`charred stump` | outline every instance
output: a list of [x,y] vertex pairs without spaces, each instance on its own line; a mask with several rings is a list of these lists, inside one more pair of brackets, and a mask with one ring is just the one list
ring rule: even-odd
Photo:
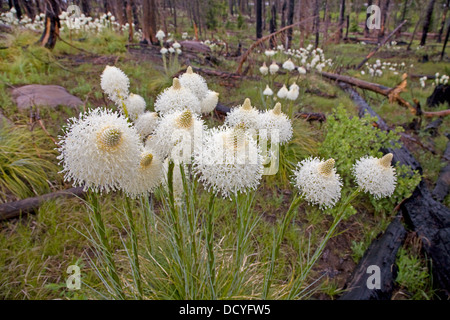
[[46,0],[46,10],[44,24],[45,22],[45,27],[42,35],[39,41],[41,45],[49,49],[53,49],[56,43],[57,38],[59,37],[59,33],[61,26],[59,17],[60,11],[60,6],[58,0]]

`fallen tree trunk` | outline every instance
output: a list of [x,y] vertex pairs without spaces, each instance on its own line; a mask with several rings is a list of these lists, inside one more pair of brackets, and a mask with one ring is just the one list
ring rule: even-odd
[[[422,180],[414,191],[412,196],[404,201],[401,205],[400,209],[406,222],[411,229],[415,231],[422,241],[424,250],[428,258],[431,258],[432,264],[431,268],[433,276],[433,283],[439,291],[439,294],[446,298],[450,296],[450,209],[439,202],[433,199],[423,180]],[[378,118],[378,127],[383,130],[388,130],[389,128],[382,118],[374,111],[356,91],[349,86],[341,83],[340,85],[350,96],[360,109],[360,115],[367,113]],[[420,165],[404,145],[397,149],[388,149],[394,156],[393,163],[398,162],[405,165],[409,165],[412,170],[417,170],[422,174],[422,169]]]
[[[332,73],[326,72],[319,73],[324,77],[329,79],[346,83],[352,85],[359,87],[357,88],[366,89],[375,92],[388,97],[390,101],[397,101],[400,105],[409,109],[411,113],[415,115],[419,115],[417,109],[399,95],[405,89],[406,85],[406,77],[404,74],[404,78],[400,84],[393,88],[387,87],[379,84],[373,83],[348,76],[340,75]],[[433,112],[420,111],[422,112],[420,114],[426,117],[440,117],[450,115],[450,109],[445,110]]]
[[437,181],[434,189],[432,193],[433,196],[437,201],[442,202],[448,194],[450,190],[450,159],[450,146],[450,142],[448,142],[447,145],[443,158],[447,164],[444,168],[441,169],[439,177]]
[[29,198],[22,200],[0,204],[0,221],[3,220],[19,217],[24,214],[28,214],[34,212],[43,202],[54,199],[62,197],[75,197],[73,196],[83,197],[85,194],[82,187],[77,187],[51,193],[40,196]]
[[[397,274],[397,269],[395,265],[397,252],[403,243],[407,233],[398,215],[391,223],[382,235],[373,241],[358,264],[345,287],[348,290],[338,300],[390,300],[394,288],[394,284]],[[374,266],[379,268],[379,287],[369,287],[372,283],[370,278],[373,271],[369,267]],[[374,277],[377,275],[375,272]]]

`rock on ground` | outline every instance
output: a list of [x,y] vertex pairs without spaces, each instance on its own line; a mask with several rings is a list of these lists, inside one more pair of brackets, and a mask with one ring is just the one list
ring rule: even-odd
[[13,89],[12,96],[16,103],[19,111],[24,111],[33,106],[45,106],[54,108],[58,106],[65,106],[75,108],[83,105],[83,102],[79,98],[72,95],[63,87],[55,85],[40,85],[32,84]]

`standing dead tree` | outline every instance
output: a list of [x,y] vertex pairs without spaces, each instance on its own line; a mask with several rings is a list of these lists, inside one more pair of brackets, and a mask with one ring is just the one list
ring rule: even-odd
[[156,10],[156,0],[142,0],[143,18],[143,40],[149,44],[156,44],[159,42],[156,38],[156,19],[157,15]]
[[56,43],[56,41],[59,36],[59,31],[61,27],[59,16],[60,12],[60,4],[58,0],[46,0],[45,3],[46,7],[45,12],[45,21],[44,19],[45,27],[43,33],[39,41],[41,45],[49,49],[53,49]]
[[425,45],[427,36],[431,23],[434,5],[435,4],[435,0],[430,0],[427,7],[426,12],[425,19],[424,19],[422,35],[420,45],[423,46]]

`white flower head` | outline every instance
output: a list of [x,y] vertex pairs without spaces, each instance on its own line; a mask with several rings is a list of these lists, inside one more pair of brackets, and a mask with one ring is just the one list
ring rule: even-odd
[[134,122],[134,125],[137,131],[143,139],[149,135],[153,133],[153,132],[156,128],[158,123],[158,114],[155,112],[146,112],[141,114],[140,114]]
[[154,106],[156,111],[162,114],[170,113],[176,111],[184,110],[186,107],[191,109],[194,112],[198,114],[201,112],[200,101],[189,89],[182,86],[177,78],[174,78],[172,86],[166,89],[158,95]]
[[73,185],[84,186],[86,190],[90,188],[97,192],[118,190],[122,181],[137,167],[136,159],[140,156],[142,146],[139,135],[134,127],[121,114],[98,108],[83,115],[78,119],[72,118],[66,133],[60,143],[58,159],[62,161],[65,180],[73,181]]
[[284,70],[285,69],[289,71],[293,71],[295,68],[295,66],[291,59],[289,58],[288,60],[284,62],[282,66]]
[[291,88],[288,92],[286,96],[287,99],[293,101],[294,101],[298,98],[299,94],[299,89],[297,89],[294,87],[295,88]]
[[278,72],[279,71],[279,67],[275,61],[274,60],[270,66],[269,65],[269,70],[270,74],[274,74]]
[[199,101],[203,100],[206,96],[208,92],[208,87],[206,82],[204,78],[198,74],[193,72],[192,68],[193,67],[189,66],[184,74],[180,76],[179,80],[181,85],[186,88],[187,88],[196,96]]
[[266,64],[265,61],[262,66],[259,69],[262,75],[267,75],[269,70],[269,69]]
[[123,190],[129,197],[134,198],[141,196],[147,196],[151,193],[161,184],[163,176],[163,163],[156,153],[155,153],[150,149],[143,149],[138,160],[139,165],[136,167],[134,172],[121,182],[121,186]]
[[208,91],[205,98],[201,101],[201,112],[204,113],[208,113],[212,112],[215,108],[217,106],[219,97],[219,93],[209,90]]
[[102,90],[106,93],[111,100],[120,105],[123,101],[123,100],[127,98],[129,94],[129,79],[122,70],[116,67],[112,66],[106,66],[101,76],[101,86]]
[[226,116],[224,124],[230,127],[234,127],[241,124],[245,125],[247,129],[257,129],[258,125],[258,121],[259,111],[251,105],[251,102],[249,98],[246,98],[244,102],[241,106],[230,109],[232,110]]
[[306,74],[307,71],[306,70],[304,67],[298,67],[298,70],[299,74],[303,75]]
[[278,91],[277,96],[282,99],[285,99],[287,96],[289,91],[286,86],[287,85],[283,85],[283,87]]
[[128,97],[124,102],[127,109],[129,118],[134,121],[140,115],[145,112],[146,104],[144,98],[139,95],[131,93]]
[[276,54],[276,51],[272,50],[267,50],[266,49],[265,54],[267,57],[271,57]]
[[180,49],[181,47],[181,45],[177,42],[175,41],[172,46],[172,47],[176,49]]
[[225,197],[229,197],[238,192],[245,192],[250,189],[256,189],[260,182],[263,172],[263,160],[260,149],[250,133],[241,127],[231,128],[223,127],[219,129],[213,128],[210,133],[205,135],[201,147],[195,150],[194,155],[193,170],[207,189],[221,194]]
[[264,91],[263,90],[263,95],[270,96],[272,96],[274,92],[272,90],[267,84],[266,87]]
[[167,54],[168,50],[167,48],[162,48],[160,51],[161,54],[163,55]]
[[295,185],[300,191],[302,196],[310,203],[314,205],[318,205],[322,208],[332,208],[340,198],[342,185],[341,178],[334,167],[335,159],[330,159],[326,161],[321,161],[320,159],[311,157],[300,162],[294,172],[294,180]]
[[380,159],[372,157],[363,157],[356,162],[352,169],[358,186],[365,192],[372,194],[377,199],[391,196],[395,190],[396,182],[395,168],[390,165],[393,157],[392,152],[384,156]]
[[263,137],[271,140],[273,134],[277,134],[279,136],[277,138],[279,143],[283,144],[288,142],[291,140],[293,133],[292,123],[288,116],[281,111],[281,104],[276,102],[274,109],[266,111],[260,114],[258,126],[258,130]]
[[183,110],[164,115],[160,120],[151,138],[151,144],[153,148],[158,154],[162,158],[169,156],[180,163],[183,162],[189,162],[195,145],[201,143],[201,139],[205,128],[204,122],[194,113],[189,109],[187,108]]
[[162,41],[165,37],[166,36],[164,32],[165,31],[159,30],[158,31],[156,34],[156,38],[160,41]]

